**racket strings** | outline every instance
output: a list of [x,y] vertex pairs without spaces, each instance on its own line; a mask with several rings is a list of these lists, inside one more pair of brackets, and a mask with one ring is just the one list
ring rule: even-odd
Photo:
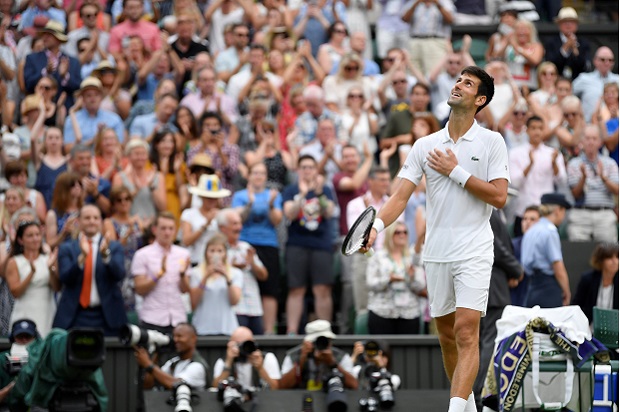
[[353,253],[358,251],[365,244],[366,240],[366,235],[368,228],[372,225],[374,218],[374,214],[368,212],[358,223],[352,230],[349,243],[346,248],[346,253]]

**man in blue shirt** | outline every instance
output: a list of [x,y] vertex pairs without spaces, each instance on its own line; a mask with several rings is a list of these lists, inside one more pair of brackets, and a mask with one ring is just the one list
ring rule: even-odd
[[22,32],[23,30],[34,26],[34,19],[38,16],[44,16],[59,23],[64,31],[66,28],[67,17],[64,10],[52,7],[54,3],[50,0],[35,0],[34,5],[30,6],[22,13],[19,27],[19,31]]
[[120,142],[125,139],[125,129],[121,118],[116,113],[100,109],[100,106],[103,98],[102,85],[99,79],[91,76],[83,80],[80,86],[78,102],[69,110],[75,112],[75,119],[80,127],[73,127],[72,115],[67,117],[64,127],[64,136],[65,150],[69,152],[74,145],[81,143],[92,147],[94,144],[94,139],[98,132],[100,127],[113,128]]
[[140,138],[145,139],[150,142],[155,132],[164,128],[169,128],[176,133],[177,129],[172,122],[173,116],[178,104],[178,99],[172,94],[165,94],[157,99],[154,112],[137,116],[132,123],[129,132],[131,138]]

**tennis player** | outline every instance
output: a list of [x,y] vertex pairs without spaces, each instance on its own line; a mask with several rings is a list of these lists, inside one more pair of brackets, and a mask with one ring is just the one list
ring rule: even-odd
[[463,69],[448,99],[451,110],[449,121],[444,129],[416,141],[398,175],[400,179],[394,192],[378,213],[366,246],[360,250],[366,252],[383,229],[393,223],[404,210],[408,200],[424,174],[427,182],[427,224],[424,257],[431,314],[437,325],[445,370],[451,382],[451,397],[448,412],[476,412],[472,388],[479,366],[479,324],[486,311],[493,258],[493,234],[489,223],[492,207],[502,208],[506,202],[509,179],[507,150],[501,135],[479,126],[473,117],[489,103],[494,95],[493,79],[483,70],[472,65]]

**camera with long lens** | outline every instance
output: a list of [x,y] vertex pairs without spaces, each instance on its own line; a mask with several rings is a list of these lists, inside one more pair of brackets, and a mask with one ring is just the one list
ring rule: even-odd
[[132,346],[137,345],[148,349],[152,353],[156,348],[169,345],[171,341],[170,336],[167,335],[155,330],[149,330],[130,324],[126,324],[120,328],[119,338],[122,343],[127,346]]
[[369,398],[360,398],[358,402],[359,407],[360,411],[367,412],[371,412],[378,411],[379,409],[379,403],[376,398],[372,397],[367,397]]
[[239,354],[235,361],[243,363],[246,362],[249,356],[258,349],[258,345],[253,340],[249,340],[237,345],[239,349]]
[[322,351],[328,349],[330,343],[330,339],[324,336],[321,336],[317,337],[314,343],[314,348],[319,351]]
[[384,368],[380,368],[373,366],[368,366],[365,371],[369,384],[369,388],[372,393],[376,394],[381,409],[391,409],[394,405],[395,402],[394,397],[394,392],[392,382],[392,374]]
[[27,364],[28,360],[28,352],[26,346],[21,344],[13,343],[10,350],[6,355],[4,362],[4,368],[7,373],[11,376],[16,376],[22,370],[23,366]]
[[218,401],[223,402],[224,412],[244,412],[242,406],[244,402],[253,398],[254,390],[244,388],[232,375],[226,379],[220,382],[218,386],[218,392],[217,397]]
[[333,368],[326,376],[323,383],[323,388],[326,393],[326,403],[329,412],[343,412],[347,411],[347,400],[344,388],[344,376],[337,368]]
[[173,385],[172,390],[172,398],[174,402],[175,407],[173,412],[192,412],[192,406],[191,408],[192,398],[192,392],[190,386],[184,381],[179,381]]

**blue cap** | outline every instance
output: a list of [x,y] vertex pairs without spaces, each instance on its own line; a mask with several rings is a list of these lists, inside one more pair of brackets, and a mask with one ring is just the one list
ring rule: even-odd
[[541,198],[541,204],[558,205],[563,207],[566,209],[570,209],[572,206],[568,201],[565,196],[561,193],[550,193],[544,194]]
[[12,329],[10,337],[14,339],[17,335],[26,334],[35,338],[38,334],[36,324],[32,320],[28,319],[21,319],[14,322],[12,326]]

